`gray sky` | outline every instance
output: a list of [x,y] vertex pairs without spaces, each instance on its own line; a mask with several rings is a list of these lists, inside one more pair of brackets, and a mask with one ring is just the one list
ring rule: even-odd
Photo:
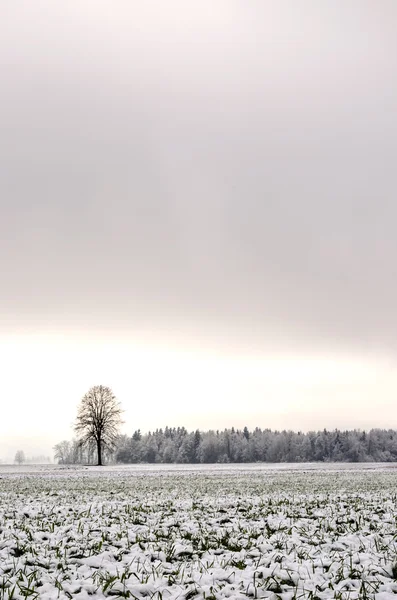
[[322,0],[192,1],[6,0],[0,6],[0,270],[0,351],[5,369],[9,416],[1,425],[3,436],[26,443],[34,422],[36,439],[31,448],[46,448],[70,431],[78,400],[91,384],[102,383],[112,386],[127,410],[126,431],[176,424],[205,427],[231,425],[298,427],[397,425],[390,413],[397,391],[395,354],[397,349],[397,232],[397,6],[394,0]]

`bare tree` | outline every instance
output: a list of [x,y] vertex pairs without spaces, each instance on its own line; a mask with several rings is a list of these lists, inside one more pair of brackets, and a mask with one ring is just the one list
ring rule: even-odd
[[16,453],[14,461],[20,465],[24,462],[25,462],[25,455],[23,451],[22,450],[18,450]]
[[110,387],[100,386],[93,386],[85,395],[82,399],[79,407],[75,426],[75,430],[81,444],[85,446],[91,443],[95,443],[97,451],[97,464],[102,465],[102,458],[104,449],[110,450],[114,449],[118,434],[119,427],[123,422],[121,418],[122,410]]
[[54,449],[54,457],[58,462],[60,464],[66,464],[70,462],[71,448],[72,445],[70,441],[64,440],[54,446],[53,451]]

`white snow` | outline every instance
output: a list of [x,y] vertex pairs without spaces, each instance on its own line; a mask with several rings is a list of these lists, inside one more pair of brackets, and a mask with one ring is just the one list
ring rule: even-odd
[[208,467],[187,466],[83,468],[36,468],[0,467],[0,598],[95,598],[115,597],[162,600],[220,600],[224,598],[268,598],[325,600],[329,598],[391,600],[397,593],[397,491],[397,471],[394,465],[332,466],[296,465],[292,468],[260,465]]

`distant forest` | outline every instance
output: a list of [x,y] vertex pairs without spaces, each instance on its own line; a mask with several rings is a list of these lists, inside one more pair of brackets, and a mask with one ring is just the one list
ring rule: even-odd
[[[256,428],[251,432],[246,427],[242,430],[233,428],[220,431],[198,431],[189,432],[183,427],[172,428],[167,427],[143,434],[138,430],[130,437],[126,435],[118,436],[116,447],[111,451],[105,452],[105,460],[109,463],[241,463],[264,462],[309,462],[313,461],[330,462],[386,462],[397,461],[397,430],[372,429],[368,432],[357,430],[312,431],[307,433]],[[82,447],[77,440],[61,442],[54,447],[55,458],[60,464],[95,463],[95,447]]]

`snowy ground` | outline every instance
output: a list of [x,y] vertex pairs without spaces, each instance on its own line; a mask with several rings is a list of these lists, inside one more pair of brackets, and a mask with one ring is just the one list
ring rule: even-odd
[[397,470],[395,465],[332,465],[328,466],[305,465],[178,467],[112,467],[106,468],[0,467],[0,598],[94,598],[115,597],[162,600],[218,600],[222,598],[294,598],[323,599],[372,598],[386,600],[397,595]]

